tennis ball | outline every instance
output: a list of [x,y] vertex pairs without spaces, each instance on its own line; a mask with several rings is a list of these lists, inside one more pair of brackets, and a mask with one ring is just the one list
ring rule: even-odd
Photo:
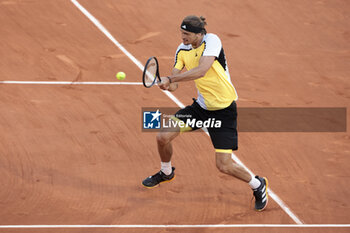
[[126,78],[126,74],[123,72],[119,72],[116,74],[116,78],[119,80],[124,80]]

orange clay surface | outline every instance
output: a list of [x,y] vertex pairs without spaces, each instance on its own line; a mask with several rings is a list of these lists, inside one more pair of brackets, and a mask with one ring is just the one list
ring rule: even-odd
[[[175,103],[157,88],[147,89],[141,86],[109,85],[28,85],[0,84],[0,225],[143,224],[295,224],[293,220],[270,198],[268,209],[260,213],[253,210],[252,192],[247,184],[221,173],[216,169],[214,150],[208,136],[203,133],[186,133],[174,140],[173,164],[176,168],[176,180],[154,189],[146,189],[140,184],[144,178],[155,173],[160,167],[155,138],[156,134],[141,132],[141,107],[176,107]],[[81,4],[105,26],[116,39],[143,64],[151,56],[158,56],[161,74],[166,75],[171,71],[177,46],[181,42],[179,26],[183,17],[189,14],[204,15],[207,19],[207,31],[218,34],[223,43],[232,79],[239,96],[238,107],[350,107],[350,2],[346,0],[312,0],[226,1],[192,0],[156,1],[134,0],[79,0]],[[122,71],[126,72],[128,82],[141,82],[142,71],[97,28],[68,0],[0,0],[0,80],[17,81],[116,81],[115,72]],[[269,186],[305,224],[349,224],[350,214],[349,196],[350,156],[349,125],[345,133],[240,133],[237,156],[255,173],[269,178]],[[0,232],[193,232],[348,232],[349,228],[330,229],[306,228],[222,228],[218,229],[196,228],[167,228],[141,229],[0,229]],[[182,83],[174,95],[185,105],[191,104],[191,98],[197,95],[193,82]]]

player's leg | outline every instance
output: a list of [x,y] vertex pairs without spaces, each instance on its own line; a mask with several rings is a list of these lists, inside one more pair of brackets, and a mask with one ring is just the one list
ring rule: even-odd
[[208,129],[213,144],[216,149],[216,165],[219,170],[224,173],[230,175],[248,183],[253,190],[253,194],[256,200],[255,205],[256,210],[261,211],[266,207],[268,199],[267,192],[267,179],[262,177],[257,176],[253,176],[241,166],[233,161],[232,157],[232,150],[238,150],[238,136],[236,128],[237,124],[236,120],[237,120],[236,104],[233,102],[230,106],[222,110],[218,111],[214,111],[210,113],[212,118],[213,117],[222,121],[221,127]]
[[253,191],[253,194],[256,200],[255,203],[255,208],[257,211],[261,211],[265,209],[267,205],[268,201],[268,196],[267,192],[268,182],[266,178],[257,176],[251,176],[249,172],[245,168],[238,164],[234,162],[231,156],[232,150],[224,150],[216,149],[216,165],[219,170],[223,173],[230,175],[239,179],[249,184]]
[[[190,127],[181,127],[177,124],[171,128],[163,129],[158,133],[156,138],[157,140],[158,151],[162,162],[170,162],[172,155],[173,151],[172,146],[172,140],[174,140],[179,134],[183,132],[191,131],[194,130]],[[183,121],[178,118],[174,117],[173,116],[170,120],[175,122],[175,121],[179,122]]]
[[239,179],[248,183],[251,179],[251,175],[241,166],[233,161],[232,156],[232,150],[221,150],[217,149],[216,152],[216,165],[219,171],[226,174],[233,176]]
[[[172,146],[172,142],[180,133],[192,130],[192,127],[180,127],[180,124],[166,124],[173,126],[170,128],[164,128],[158,133],[156,138],[157,140],[157,145],[159,154],[161,161],[161,170],[157,173],[147,178],[142,182],[143,186],[149,188],[157,187],[160,183],[172,181],[175,177],[174,171],[175,169],[171,164],[171,160],[173,151]],[[196,114],[192,112],[192,106],[187,106],[187,107],[178,111],[175,116],[179,115],[180,116],[185,116],[190,118]],[[184,121],[187,119],[183,118],[182,119],[174,117],[169,120],[176,122]]]
[[180,130],[177,126],[177,128],[175,131],[171,132],[162,131],[158,133],[156,138],[157,140],[158,151],[162,162],[170,162],[172,155],[173,151],[172,146],[172,140],[173,140],[179,135],[180,131]]
[[162,131],[158,133],[156,139],[157,139],[157,143],[158,151],[161,161],[161,172],[168,176],[170,176],[174,171],[176,169],[172,167],[171,162],[171,158],[173,153],[172,142],[180,133],[181,129],[177,126],[170,131]]
[[173,151],[171,142],[180,134],[180,127],[176,126],[171,129],[162,129],[162,131],[158,133],[156,138],[157,142],[158,150],[161,161],[161,167],[160,171],[152,176],[147,177],[141,184],[147,188],[157,187],[160,183],[172,181],[176,177],[174,172],[175,168],[171,166],[171,159]]

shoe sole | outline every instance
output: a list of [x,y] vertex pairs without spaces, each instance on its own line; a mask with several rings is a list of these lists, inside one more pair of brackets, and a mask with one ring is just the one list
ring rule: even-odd
[[268,195],[268,190],[267,192],[268,188],[268,181],[266,177],[263,177],[264,181],[265,179],[266,191],[265,189],[266,193],[266,199],[267,197],[266,201],[266,205],[261,209],[257,209],[255,210],[261,212],[262,211],[267,207],[268,203],[268,198],[269,200]]
[[143,186],[148,189],[152,189],[158,187],[161,183],[165,183],[173,181],[175,179],[176,175],[174,173],[174,177],[172,179],[160,182],[160,183],[154,186],[146,186],[142,183],[141,182],[142,186]]

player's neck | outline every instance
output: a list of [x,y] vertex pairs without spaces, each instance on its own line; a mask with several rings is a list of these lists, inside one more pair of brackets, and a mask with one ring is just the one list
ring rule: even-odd
[[200,36],[197,41],[196,39],[192,44],[192,48],[196,49],[197,48],[201,45],[204,35]]

